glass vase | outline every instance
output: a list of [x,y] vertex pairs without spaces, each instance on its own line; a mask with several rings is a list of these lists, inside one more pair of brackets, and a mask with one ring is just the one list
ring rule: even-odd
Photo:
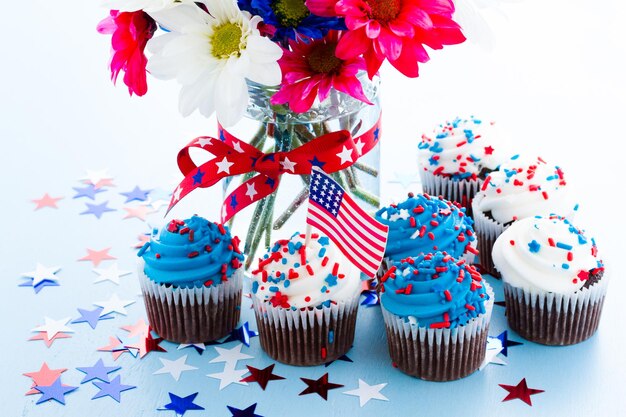
[[[245,117],[237,124],[226,129],[230,134],[254,146],[265,153],[289,151],[322,135],[341,130],[347,130],[355,138],[371,129],[380,120],[381,110],[379,95],[380,81],[376,76],[372,81],[363,72],[359,77],[365,94],[373,104],[367,104],[333,89],[327,99],[321,102],[317,101],[307,113],[294,113],[286,105],[276,106],[270,104],[270,98],[278,89],[249,83],[250,100]],[[276,191],[236,214],[229,223],[234,233],[242,239],[246,256],[246,270],[278,239],[290,238],[295,232],[304,232],[306,225],[306,217],[308,201],[309,175],[294,175],[284,172]],[[363,209],[373,213],[380,205],[380,139],[374,148],[357,160],[352,166],[331,174]],[[256,174],[251,173],[229,178],[223,181],[223,192],[224,198],[236,188]]]

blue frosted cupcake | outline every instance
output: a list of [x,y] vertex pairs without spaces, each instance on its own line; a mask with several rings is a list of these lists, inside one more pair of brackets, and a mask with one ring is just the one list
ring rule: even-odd
[[477,370],[485,357],[486,341],[493,303],[493,292],[477,271],[463,260],[458,260],[443,251],[408,258],[392,264],[382,280],[381,302],[387,333],[389,352],[394,365],[407,374],[423,379],[435,381],[445,381],[463,378]]
[[226,335],[235,328],[239,320],[240,312],[243,270],[242,266],[243,256],[238,247],[239,239],[231,236],[227,227],[210,222],[198,215],[186,220],[172,220],[160,231],[155,229],[150,241],[144,245],[138,254],[140,258],[139,276],[150,326],[164,339],[179,343],[202,343],[218,339]]

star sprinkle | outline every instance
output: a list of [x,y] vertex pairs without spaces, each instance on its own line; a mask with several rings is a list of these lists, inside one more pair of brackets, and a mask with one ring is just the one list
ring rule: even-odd
[[175,360],[170,360],[162,358],[159,358],[163,366],[152,374],[170,374],[175,381],[179,381],[182,372],[196,370],[199,368],[192,366],[186,364],[187,354]]
[[40,393],[38,390],[34,389],[37,386],[49,386],[53,384],[56,380],[60,378],[61,374],[68,370],[64,368],[62,369],[50,369],[45,361],[41,366],[39,371],[36,371],[22,374],[25,376],[32,379],[32,388],[24,395],[31,395]]
[[410,216],[410,215],[407,209],[400,209],[398,213],[393,214],[389,217],[389,221],[393,221],[394,222],[401,219],[403,220],[407,220]]
[[157,409],[160,410],[168,410],[175,411],[177,416],[183,416],[187,411],[192,410],[204,410],[204,408],[194,403],[195,398],[199,394],[197,392],[185,397],[180,397],[170,392],[169,391],[170,403],[166,404],[163,409]]
[[122,326],[121,329],[129,332],[128,337],[131,338],[138,336],[144,337],[149,334],[151,329],[149,325],[145,321],[142,317],[133,325]]
[[136,388],[136,386],[129,385],[125,385],[121,383],[121,378],[118,374],[110,383],[104,382],[94,381],[93,384],[100,390],[91,400],[107,396],[111,397],[119,403],[121,398],[121,392],[122,392]]
[[88,323],[92,329],[96,328],[98,321],[103,320],[109,319],[113,319],[113,316],[109,315],[102,316],[103,307],[98,307],[93,310],[88,310],[77,308],[77,310],[82,316],[76,319],[71,322],[72,324],[83,323]]
[[231,406],[227,406],[228,410],[230,411],[232,415],[231,417],[264,417],[254,413],[257,405],[257,403],[255,403],[242,410]]
[[515,341],[509,340],[508,337],[508,331],[506,330],[497,336],[497,337],[501,342],[503,349],[502,348],[502,353],[505,357],[508,356],[508,347],[512,347],[524,344],[523,343]]
[[123,342],[117,337],[113,336],[109,336],[109,344],[101,347],[97,348],[97,351],[109,352],[113,355],[113,360],[117,360],[124,352],[128,352],[128,350],[123,346]]
[[63,385],[59,376],[51,385],[47,386],[42,386],[38,385],[34,388],[39,391],[42,395],[36,403],[37,404],[50,400],[54,400],[58,402],[63,405],[65,405],[65,394],[73,391],[77,389],[78,387]]
[[45,281],[48,281],[53,283],[57,283],[57,279],[56,274],[61,268],[59,266],[47,267],[37,262],[35,271],[26,272],[21,274],[21,277],[32,278],[32,286],[35,287],[39,285]]
[[136,218],[142,221],[145,221],[148,214],[154,213],[154,210],[146,205],[140,205],[136,207],[126,207],[122,208],[128,213],[122,219],[127,219]]
[[244,381],[243,376],[248,373],[248,369],[235,369],[234,365],[226,364],[223,372],[219,373],[207,374],[206,376],[220,381],[219,389],[220,391],[230,385],[234,383],[248,386],[247,382]]
[[234,368],[239,360],[251,359],[254,357],[241,352],[243,344],[239,344],[230,349],[223,348],[215,346],[215,350],[217,351],[218,355],[217,357],[209,361],[209,363],[216,363],[225,362],[227,366],[231,366]]
[[243,382],[257,382],[262,389],[265,390],[267,386],[269,381],[278,380],[282,380],[286,378],[273,374],[273,370],[275,363],[263,369],[260,369],[247,365],[250,375],[240,381]]
[[146,201],[148,198],[148,196],[152,190],[143,190],[141,189],[137,186],[135,186],[133,190],[126,192],[121,192],[120,194],[126,197],[126,199],[125,203],[131,202],[134,201]]
[[141,337],[137,343],[123,346],[134,356],[139,355],[140,359],[145,357],[149,353],[153,351],[158,352],[166,352],[166,350],[158,345],[165,339],[158,337],[160,338],[153,338],[151,334],[147,334],[145,337]]
[[328,373],[323,375],[323,376],[316,380],[305,378],[300,378],[308,387],[300,393],[299,396],[316,393],[325,400],[327,400],[328,392],[330,390],[340,388],[345,386],[343,385],[329,382],[328,377]]
[[488,364],[507,365],[505,361],[498,356],[503,350],[503,346],[501,340],[497,337],[488,336],[487,341],[487,345],[486,350],[485,357],[482,363],[478,369],[482,371]]
[[113,294],[108,301],[102,301],[94,302],[94,305],[104,308],[103,309],[102,315],[106,315],[113,312],[126,315],[127,313],[126,307],[136,302],[133,300],[121,300],[117,294]]
[[71,338],[71,335],[66,333],[58,333],[54,336],[49,338],[47,332],[41,332],[36,335],[28,339],[30,341],[42,340],[49,349],[56,339]]
[[176,350],[180,350],[188,348],[194,348],[198,354],[203,355],[201,354],[205,351],[206,347],[204,343],[199,343],[195,344],[180,344]]
[[97,192],[98,193],[100,193],[106,191],[103,189],[96,189],[94,185],[90,184],[83,187],[73,187],[73,188],[77,193],[77,194],[73,196],[73,199],[84,197],[88,198],[92,200],[95,200]]
[[76,369],[86,374],[82,380],[81,379],[81,384],[97,379],[104,382],[110,382],[108,374],[116,371],[122,368],[117,366],[108,367],[104,365],[103,360],[99,359],[93,366],[89,367],[77,367]]
[[111,212],[116,210],[108,207],[108,200],[100,204],[95,204],[85,203],[88,209],[80,213],[80,215],[93,214],[96,218],[100,219],[105,212]]
[[503,402],[515,399],[519,399],[524,402],[530,406],[532,406],[532,404],[530,396],[544,392],[544,390],[528,388],[525,377],[516,386],[501,384],[497,384],[502,388],[508,391],[508,395],[501,401]]
[[52,338],[59,333],[73,333],[74,331],[70,328],[65,325],[72,319],[69,317],[58,320],[55,320],[45,317],[45,324],[32,329],[33,332],[45,332],[48,338]]
[[540,248],[541,245],[535,240],[533,240],[527,244],[530,252],[532,253],[536,253],[539,252]]
[[108,260],[113,260],[117,259],[109,254],[108,252],[111,248],[110,247],[98,251],[87,248],[88,255],[82,258],[78,259],[78,261],[91,261],[94,267],[98,267],[101,262]]
[[118,285],[119,285],[119,278],[123,276],[129,275],[133,271],[120,270],[117,263],[115,262],[105,269],[98,268],[94,268],[92,271],[99,275],[93,282],[96,283],[107,281],[109,281]]
[[359,402],[361,408],[366,404],[373,399],[385,401],[389,401],[389,399],[379,392],[388,384],[384,383],[376,385],[370,385],[360,379],[358,381],[359,385],[358,389],[343,392],[343,394],[354,396],[359,396]]
[[55,204],[60,200],[64,198],[65,197],[52,197],[47,193],[46,192],[42,198],[30,200],[37,205],[36,206],[34,210],[39,210],[45,207],[58,209],[58,206]]

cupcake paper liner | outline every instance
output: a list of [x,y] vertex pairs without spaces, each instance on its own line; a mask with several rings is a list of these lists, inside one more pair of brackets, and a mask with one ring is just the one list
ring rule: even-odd
[[253,296],[253,302],[261,346],[268,355],[277,361],[291,365],[304,366],[311,366],[323,364],[336,359],[348,352],[353,344],[359,297],[358,293],[351,299],[338,302],[327,307],[302,309],[294,310],[276,307]]
[[460,379],[471,374],[479,368],[485,357],[488,331],[494,300],[494,294],[490,286],[483,280],[489,299],[485,303],[485,313],[474,318],[464,325],[451,329],[435,329],[420,327],[386,310],[383,305],[382,309],[387,333],[388,346],[391,359],[396,367],[406,374],[426,380],[440,382]]
[[506,305],[506,313],[509,326],[521,336],[528,340],[547,345],[569,345],[578,343],[591,337],[597,330],[609,280],[604,276],[596,284],[572,294],[559,294],[537,290],[529,291],[503,283]]
[[203,343],[219,339],[229,334],[237,325],[240,316],[243,272],[239,269],[225,282],[216,286],[195,288],[180,288],[156,283],[148,278],[144,273],[142,264],[139,269],[140,283],[150,326],[162,337],[167,340],[178,343]]
[[474,212],[474,229],[476,233],[479,255],[478,254],[479,264],[485,272],[497,278],[500,278],[500,274],[495,267],[492,258],[492,250],[496,240],[508,227],[488,217],[478,209],[478,204],[482,198],[478,196],[473,200]]
[[420,170],[420,176],[424,192],[430,195],[437,196],[441,196],[450,201],[458,202],[461,206],[466,208],[466,214],[473,218],[472,207],[472,200],[482,185],[482,179],[472,180],[467,179],[459,180],[455,180],[439,175],[434,175],[428,171]]

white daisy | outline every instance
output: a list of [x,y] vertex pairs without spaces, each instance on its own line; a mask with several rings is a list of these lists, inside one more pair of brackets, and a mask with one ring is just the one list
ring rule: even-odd
[[274,86],[281,82],[281,72],[277,61],[282,55],[281,47],[261,35],[256,27],[262,20],[257,16],[253,17],[239,10],[235,0],[212,0],[206,3],[208,14],[197,7],[185,5],[159,12],[159,16],[167,20],[170,32],[149,41],[147,49],[153,53],[148,62],[148,71],[157,78],[170,79],[175,78],[182,86],[179,105],[181,113],[186,117],[198,109],[202,115],[208,117],[216,111],[219,122],[226,126],[231,126],[243,116],[247,107],[249,98],[246,79],[263,85]]

